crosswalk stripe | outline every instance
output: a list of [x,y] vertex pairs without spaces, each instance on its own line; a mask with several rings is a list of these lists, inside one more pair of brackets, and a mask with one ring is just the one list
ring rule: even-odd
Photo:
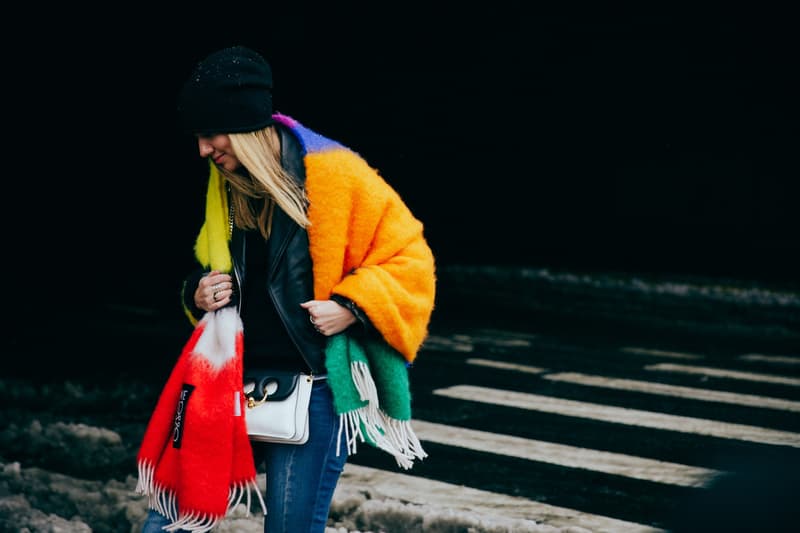
[[505,331],[495,330],[479,330],[474,334],[453,336],[463,341],[468,340],[473,343],[478,343],[485,344],[497,347],[522,348],[531,346],[531,340],[536,338],[536,335],[518,334]]
[[607,452],[500,434],[440,424],[414,419],[413,423],[416,434],[422,440],[479,451],[486,452],[573,468],[577,468],[661,483],[692,487],[704,487],[721,472],[719,471],[622,454]]
[[500,329],[488,328],[480,328],[475,331],[483,337],[481,338],[497,339],[497,338],[513,340],[531,340],[539,338],[541,335],[519,331],[512,331]]
[[475,349],[472,343],[454,339],[449,337],[435,335],[431,334],[425,340],[421,348],[425,350],[452,352],[471,352]]
[[800,447],[800,434],[752,426],[617,407],[596,404],[527,393],[467,385],[459,385],[435,390],[435,394],[459,399],[521,408],[531,410],[615,423],[666,430],[767,444]]
[[459,512],[491,515],[535,522],[531,527],[520,531],[540,531],[540,524],[565,530],[588,531],[596,533],[664,533],[664,530],[641,524],[583,512],[573,509],[551,505],[537,501],[409,475],[347,463],[344,469],[334,500],[338,501],[351,485],[361,492],[369,490],[371,500],[379,501],[383,499],[407,502],[426,508],[438,508]]
[[637,347],[622,347],[621,351],[634,354],[682,359],[701,359],[704,357],[697,354],[681,352],[652,349]]
[[575,384],[639,392],[697,400],[724,403],[794,412],[800,412],[800,402],[777,398],[688,387],[664,384],[660,383],[582,374],[573,372],[563,372],[543,376],[544,379]]
[[537,374],[545,372],[545,369],[528,365],[524,365],[506,362],[476,358],[470,358],[465,361],[469,364],[507,370],[511,370],[528,373]]
[[764,362],[782,364],[800,365],[800,357],[788,356],[781,356],[758,354],[753,353],[751,354],[746,354],[739,356],[739,360]]
[[769,374],[764,374],[740,371],[729,370],[710,367],[703,367],[665,363],[644,366],[645,370],[697,374],[709,376],[745,380],[788,385],[795,386],[800,386],[800,378],[793,378]]
[[536,334],[514,333],[497,330],[478,330],[477,334],[454,334],[449,336],[429,335],[423,344],[422,349],[447,351],[466,352],[473,352],[476,344],[488,345],[501,348],[526,348],[531,346],[531,340],[537,338]]

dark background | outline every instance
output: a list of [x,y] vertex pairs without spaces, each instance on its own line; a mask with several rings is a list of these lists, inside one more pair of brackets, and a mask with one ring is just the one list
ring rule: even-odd
[[191,139],[179,134],[175,121],[175,95],[196,61],[219,47],[245,43],[264,54],[274,67],[275,109],[358,151],[388,179],[422,221],[440,264],[485,264],[594,271],[604,270],[744,278],[770,283],[795,283],[799,265],[797,33],[787,12],[697,4],[688,9],[603,9],[572,4],[546,9],[525,3],[490,2],[470,7],[460,4],[311,4],[298,2],[258,9],[219,4],[166,13],[167,6],[47,8],[46,17],[29,14],[19,20],[28,30],[7,47],[8,114],[23,118],[5,152],[15,167],[6,178],[10,274],[24,295],[53,296],[63,307],[102,300],[147,306],[172,305],[182,276],[192,265],[192,242],[202,220],[206,170]]
[[[179,134],[175,122],[175,95],[196,61],[220,47],[243,43],[263,53],[274,67],[276,109],[363,154],[399,192],[422,221],[442,272],[455,265],[494,265],[532,268],[539,276],[472,274],[468,267],[440,278],[434,317],[439,335],[485,332],[488,325],[538,338],[531,350],[507,349],[520,362],[545,361],[548,368],[629,374],[635,365],[616,349],[621,344],[711,354],[713,363],[728,369],[727,353],[797,354],[800,245],[797,29],[794,14],[761,4],[661,3],[627,9],[565,3],[491,1],[483,3],[350,3],[266,2],[175,5],[170,3],[14,4],[3,17],[4,124],[2,304],[3,380],[17,371],[33,377],[21,385],[3,381],[4,418],[22,428],[35,421],[77,420],[118,431],[129,448],[109,461],[125,475],[153,400],[190,332],[177,301],[181,280],[193,264],[192,247],[203,216],[207,169],[191,139]],[[549,468],[531,475],[515,459],[481,473],[482,457],[438,448],[453,461],[430,465],[455,483],[503,485],[507,491],[568,504],[591,500],[590,511],[654,520],[673,508],[714,510],[718,500],[732,497],[726,486],[710,500],[682,502],[619,479],[577,476]],[[645,456],[686,454],[688,464],[709,464],[728,445],[571,427],[546,416],[529,425],[498,413],[424,401],[443,380],[485,384],[491,373],[452,369],[463,359],[432,348],[415,373],[419,416],[459,417],[468,409],[493,430],[564,436],[573,444],[626,451],[645,445]],[[51,437],[46,428],[45,442],[20,431],[1,455],[57,465],[74,445]],[[711,406],[720,420],[773,424],[771,416]],[[645,283],[643,273],[666,277],[704,277],[705,285]],[[792,286],[794,292],[739,290],[730,277],[760,286]],[[101,453],[88,455],[93,476],[111,476]],[[553,280],[542,269],[591,273]],[[796,422],[776,415],[775,428],[795,430]],[[55,501],[51,490],[39,499],[49,513]],[[501,358],[488,341],[478,350]],[[746,383],[731,389],[764,394]],[[644,403],[666,411],[661,399]]]

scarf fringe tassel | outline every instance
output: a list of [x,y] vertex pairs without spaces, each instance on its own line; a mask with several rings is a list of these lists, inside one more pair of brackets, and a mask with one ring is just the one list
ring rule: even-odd
[[337,448],[337,456],[340,452],[343,433],[344,434],[348,455],[356,454],[358,441],[364,442],[368,440],[381,449],[394,456],[399,466],[405,469],[411,469],[414,459],[423,459],[428,456],[411,426],[411,421],[392,418],[380,409],[376,387],[367,365],[359,360],[351,364],[352,379],[362,401],[368,402],[365,406],[340,414],[340,424]]
[[248,517],[250,513],[251,493],[255,492],[258,498],[264,515],[267,514],[266,504],[255,480],[245,482],[233,485],[229,490],[228,506],[224,516],[216,517],[201,513],[179,513],[174,491],[154,482],[155,465],[146,461],[138,463],[138,480],[135,492],[148,496],[148,506],[171,520],[171,525],[164,527],[165,531],[185,530],[200,533],[204,533],[209,531],[218,524],[220,520],[236,509],[244,497],[246,497],[245,505]]

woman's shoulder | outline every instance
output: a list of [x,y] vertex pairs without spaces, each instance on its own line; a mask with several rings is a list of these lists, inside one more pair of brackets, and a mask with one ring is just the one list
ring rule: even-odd
[[314,180],[324,180],[329,187],[338,187],[344,189],[357,190],[366,189],[374,196],[382,196],[381,191],[388,190],[389,186],[377,169],[370,165],[368,161],[355,151],[342,147],[342,148],[306,155],[307,178]]
[[305,126],[298,121],[285,115],[276,115],[276,121],[289,128],[302,144],[308,180],[317,181],[323,180],[328,186],[346,189],[359,189],[366,187],[374,193],[378,195],[380,190],[389,188],[387,183],[376,168],[360,153],[340,142],[325,136]]

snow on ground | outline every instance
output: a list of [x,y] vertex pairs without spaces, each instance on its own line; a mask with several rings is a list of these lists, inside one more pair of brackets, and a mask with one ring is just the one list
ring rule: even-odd
[[[525,500],[400,474],[348,464],[336,491],[330,514],[328,533],[458,532],[485,533],[588,533],[594,531],[632,531],[619,522],[610,530],[611,524],[597,524],[598,530],[573,525],[581,522],[580,512],[568,517],[550,510],[549,524],[536,521],[533,516],[539,513],[547,517],[548,506]],[[147,513],[145,497],[135,493],[136,479],[132,474],[121,479],[89,479],[15,461],[0,462],[0,532],[51,532],[72,533],[137,532]],[[120,434],[106,428],[58,421],[46,425],[35,419],[27,425],[9,424],[0,434],[0,452],[13,454],[23,446],[32,454],[57,458],[61,471],[97,473],[97,467],[116,472],[126,459],[124,443]],[[263,519],[259,513],[249,514],[243,505],[217,528],[220,533],[263,532]],[[264,486],[262,473],[258,482]]]
[[[99,531],[138,531],[147,513],[145,498],[134,493],[136,481],[132,476],[121,482],[113,480],[106,482],[85,480],[33,467],[25,469],[16,462],[0,465],[0,531],[14,531],[80,533]],[[393,490],[388,486],[363,484],[364,480],[380,481],[380,474],[367,468],[348,465],[348,471],[343,477],[332,504],[329,533],[427,532],[431,533],[461,531],[493,533],[591,533],[588,529],[580,527],[560,527],[540,524],[532,520],[503,516],[504,508],[487,505],[475,508],[474,496],[481,491],[465,489],[465,493],[471,497],[460,501],[456,493],[450,503],[423,504],[394,499],[385,495]],[[259,513],[249,513],[241,504],[236,512],[216,528],[219,533],[262,533],[264,520]],[[418,497],[424,498],[431,493],[417,492]],[[405,489],[415,490],[412,482]],[[262,473],[258,482],[263,485],[264,481]],[[466,508],[468,502],[473,508]],[[107,526],[101,529],[98,524]]]

